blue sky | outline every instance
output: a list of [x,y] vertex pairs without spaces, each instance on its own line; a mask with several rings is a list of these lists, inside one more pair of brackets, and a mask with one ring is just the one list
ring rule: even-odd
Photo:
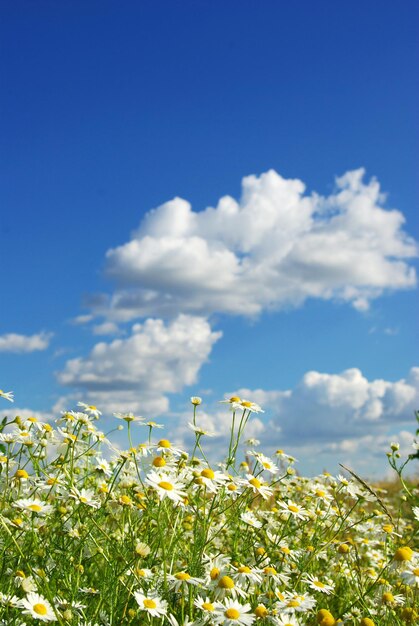
[[[16,391],[16,409],[53,413],[80,400],[96,401],[109,415],[118,407],[156,417],[166,416],[179,441],[189,442],[183,424],[190,394],[203,395],[203,420],[222,434],[229,416],[219,414],[218,398],[239,390],[260,400],[266,411],[252,426],[266,449],[284,446],[300,458],[302,471],[314,472],[346,460],[364,472],[382,470],[381,459],[389,439],[398,436],[407,448],[419,397],[417,300],[415,243],[419,239],[417,166],[417,2],[345,2],[170,2],[151,2],[1,2],[1,37],[1,234],[2,302],[0,317],[0,387]],[[146,219],[147,212],[178,197],[191,204],[175,201]],[[229,216],[217,203],[225,196],[232,197]],[[124,371],[124,354],[132,363],[131,373]],[[90,352],[102,341],[102,355]],[[243,177],[248,195],[241,200]],[[373,461],[365,460],[374,443]]]

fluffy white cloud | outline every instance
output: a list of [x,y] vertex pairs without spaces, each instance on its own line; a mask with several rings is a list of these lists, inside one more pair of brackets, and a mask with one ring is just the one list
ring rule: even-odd
[[187,201],[176,198],[147,213],[130,241],[107,252],[106,274],[117,286],[112,296],[92,298],[91,305],[96,314],[103,314],[115,320],[125,320],[152,315],[173,315],[180,312],[207,315],[214,312],[255,316],[263,310],[300,305],[308,298],[336,299],[348,302],[360,310],[367,309],[370,301],[388,290],[412,288],[416,283],[416,273],[406,260],[417,255],[417,245],[403,230],[404,218],[400,211],[383,209],[384,198],[376,179],[363,183],[364,169],[349,172],[336,180],[336,191],[327,197],[305,193],[305,186],[301,180],[286,180],[273,170],[258,176],[248,176],[243,179],[241,200],[237,201],[229,196],[222,197],[216,206],[195,213]]
[[0,336],[0,352],[21,353],[27,353],[46,350],[49,346],[50,341],[53,335],[52,333],[41,332],[30,336],[21,334],[11,333],[5,334]]
[[[354,441],[365,436],[367,432],[373,441],[401,423],[413,423],[413,411],[419,408],[419,367],[413,367],[405,379],[394,382],[379,379],[370,381],[356,368],[346,370],[339,374],[330,374],[313,371],[307,372],[293,390],[276,391],[239,389],[237,393],[261,404],[271,416],[271,423],[265,430],[264,439],[268,445],[280,445],[272,441],[272,434],[276,431],[284,445],[303,446],[308,444],[337,450],[343,441]],[[347,443],[347,450],[351,445]]]
[[168,409],[168,401],[165,394],[179,391],[186,385],[190,385],[196,382],[200,367],[207,361],[213,345],[221,336],[222,332],[214,332],[204,318],[186,315],[180,315],[167,325],[161,319],[148,319],[142,324],[134,324],[130,337],[116,340],[109,343],[103,342],[96,344],[88,356],[68,360],[63,371],[58,374],[58,380],[63,385],[75,388],[86,398],[108,411],[120,411],[129,410],[160,414]]

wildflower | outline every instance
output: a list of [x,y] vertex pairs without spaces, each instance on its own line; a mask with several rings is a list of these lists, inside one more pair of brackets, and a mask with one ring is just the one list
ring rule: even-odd
[[182,450],[178,448],[174,447],[170,441],[166,439],[162,439],[156,444],[156,449],[159,451],[168,453],[169,452],[175,456],[180,455],[182,454]]
[[282,510],[291,515],[299,519],[303,520],[308,517],[308,512],[302,507],[296,503],[290,500],[289,499],[287,503],[283,502],[279,502],[278,505]]
[[401,595],[393,595],[391,592],[387,591],[382,594],[381,600],[383,604],[389,606],[400,605],[404,604],[405,598]]
[[15,507],[30,513],[34,513],[40,516],[45,516],[53,511],[53,506],[46,504],[42,501],[36,498],[30,499],[21,499],[17,500],[14,504]]
[[293,614],[296,612],[303,612],[307,611],[311,609],[315,606],[316,602],[313,597],[307,594],[299,594],[287,592],[283,592],[284,599],[279,602],[282,612],[287,613]]
[[329,580],[325,583],[324,583],[316,577],[308,573],[302,580],[309,585],[309,587],[315,590],[323,593],[328,594],[332,593],[334,588],[334,584]]
[[401,573],[401,576],[405,583],[411,586],[418,585],[419,585],[419,567],[418,565],[414,566],[412,564],[409,568]]
[[279,616],[275,619],[274,624],[277,626],[300,626],[300,623],[295,616],[287,615],[283,616]]
[[100,503],[95,497],[93,490],[89,489],[81,489],[80,491],[75,488],[74,487],[71,493],[70,492],[70,497],[75,499],[80,503],[85,505],[96,509],[100,508]]
[[332,614],[326,609],[320,609],[317,614],[316,618],[317,622],[320,626],[334,626],[336,623],[336,621]]
[[6,392],[0,389],[0,397],[1,397],[11,402],[14,402],[14,395],[12,391]]
[[142,542],[138,542],[136,545],[135,550],[136,554],[144,558],[150,554],[151,550],[151,549],[147,544]]
[[205,486],[210,492],[215,493],[219,487],[229,480],[228,476],[219,471],[215,471],[208,467],[205,467],[199,474],[196,478],[195,481],[197,484]]
[[177,479],[177,478],[165,473],[158,474],[157,472],[151,471],[147,476],[145,482],[155,489],[160,500],[162,500],[167,497],[168,498],[175,502],[182,502],[186,495],[186,494],[183,490],[184,484]]
[[246,511],[240,515],[240,517],[246,524],[255,528],[261,528],[262,524],[257,518],[251,511]]
[[238,585],[244,584],[243,585],[249,582],[256,584],[260,584],[262,580],[261,570],[257,568],[252,568],[246,565],[241,565],[236,568],[234,573],[232,575],[234,579],[240,584]]
[[134,596],[141,611],[145,611],[153,617],[161,618],[167,614],[167,602],[161,599],[154,593],[147,596],[140,592],[134,592]]
[[190,398],[191,403],[195,406],[197,406],[201,404],[202,402],[202,398],[200,397],[194,396]]
[[129,413],[114,413],[113,415],[118,419],[124,420],[128,423],[133,422],[143,422],[145,418],[141,416],[136,416],[131,412],[127,412]]
[[375,622],[371,619],[367,617],[364,618],[363,617],[359,623],[359,626],[375,626]]
[[245,400],[240,400],[242,401],[238,403],[239,407],[246,411],[251,412],[258,413],[262,413],[265,411],[256,403]]
[[255,453],[255,457],[259,463],[260,463],[264,470],[265,470],[271,474],[276,475],[279,471],[279,469],[277,465],[268,457],[261,453]]
[[203,428],[193,424],[194,423],[188,422],[188,427],[198,435],[203,436],[207,436],[212,437],[216,436],[216,433],[204,430]]
[[411,561],[414,554],[413,550],[409,547],[408,546],[404,546],[397,549],[394,555],[394,560],[399,563],[407,561]]
[[215,610],[221,606],[219,602],[212,602],[207,596],[205,599],[199,596],[194,600],[194,605],[204,613],[204,615],[208,615],[208,617],[211,617]]
[[234,626],[238,625],[243,626],[250,626],[254,622],[256,618],[251,612],[251,608],[250,604],[241,605],[238,601],[232,600],[226,600],[224,604],[219,608],[214,616],[214,621],[218,624],[222,624],[225,626]]
[[247,486],[251,488],[255,494],[259,494],[265,499],[269,498],[273,493],[273,489],[268,486],[263,481],[256,477],[251,474],[246,474],[247,482]]
[[29,592],[27,596],[20,601],[20,606],[24,609],[22,613],[29,615],[34,619],[37,619],[43,621],[57,621],[57,619],[51,605],[45,598],[34,592]]
[[193,577],[188,573],[183,571],[173,574],[168,577],[172,584],[172,588],[176,591],[179,591],[183,586],[187,587],[189,585],[198,585],[203,583],[204,580]]
[[97,408],[95,405],[88,405],[82,402],[78,402],[77,406],[79,406],[83,408],[84,412],[85,412],[89,415],[93,415],[97,420],[102,414]]

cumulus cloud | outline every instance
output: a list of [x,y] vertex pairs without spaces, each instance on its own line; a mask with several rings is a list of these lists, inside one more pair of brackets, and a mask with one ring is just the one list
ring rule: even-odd
[[74,388],[86,398],[110,412],[129,410],[160,414],[168,410],[168,401],[166,394],[180,391],[185,385],[195,384],[201,366],[207,361],[213,345],[221,336],[221,332],[212,331],[207,321],[201,317],[186,315],[180,315],[166,325],[161,319],[148,319],[142,324],[135,324],[129,337],[112,341],[97,343],[88,356],[71,359],[67,361],[63,371],[58,373],[58,380],[62,385]]
[[33,335],[25,335],[13,333],[4,334],[0,336],[0,352],[21,353],[30,353],[36,351],[41,351],[46,350],[49,346],[53,333],[41,332]]
[[[350,442],[364,437],[367,432],[372,444],[378,436],[384,436],[389,430],[403,423],[413,422],[413,411],[419,407],[419,367],[413,367],[406,378],[394,382],[378,379],[369,381],[358,368],[347,369],[339,374],[331,374],[312,371],[306,373],[294,389],[273,391],[241,389],[235,392],[242,396],[248,397],[264,406],[271,417],[271,424],[265,430],[264,438],[267,444],[275,445],[272,441],[272,434],[275,428],[283,444],[293,446],[316,445],[322,449],[335,450],[345,441]],[[351,447],[351,443],[346,443],[347,450]]]
[[358,169],[336,179],[336,190],[328,196],[307,193],[303,181],[286,179],[271,170],[259,176],[246,176],[242,182],[242,194],[239,201],[229,196],[222,197],[216,206],[197,212],[184,199],[176,198],[147,213],[129,241],[108,251],[106,255],[106,275],[114,282],[115,290],[111,296],[99,295],[91,298],[90,304],[94,312],[121,321],[152,315],[171,316],[180,312],[206,316],[214,312],[253,316],[264,310],[302,305],[307,298],[335,299],[347,302],[360,310],[367,309],[371,300],[390,290],[413,288],[416,283],[416,274],[407,261],[417,255],[417,246],[404,230],[404,218],[401,212],[383,208],[385,198],[376,179],[364,182],[364,169]]

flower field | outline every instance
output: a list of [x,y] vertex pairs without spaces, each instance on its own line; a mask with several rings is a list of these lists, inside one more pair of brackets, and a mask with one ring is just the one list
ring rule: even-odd
[[[115,415],[115,429],[126,429],[127,450],[118,450],[100,429],[100,410],[79,402],[78,410],[63,413],[54,425],[12,415],[4,419],[0,431],[0,538],[2,555],[0,581],[0,623],[13,626],[53,621],[63,625],[149,625],[303,626],[316,625],[385,626],[417,623],[419,599],[418,504],[417,490],[404,481],[395,443],[389,453],[389,461],[401,478],[400,494],[389,497],[384,490],[372,487],[349,471],[335,477],[325,473],[314,478],[300,477],[295,469],[295,459],[280,449],[269,458],[260,451],[255,440],[245,441],[245,426],[252,412],[261,411],[259,406],[236,397],[226,400],[226,417],[232,424],[229,444],[216,463],[205,454],[206,433],[199,422],[200,398],[191,398],[191,424],[196,446],[188,453],[172,444],[155,423],[129,413]],[[12,393],[1,392],[2,399],[13,400]],[[141,444],[133,443],[134,436],[145,435]]]

